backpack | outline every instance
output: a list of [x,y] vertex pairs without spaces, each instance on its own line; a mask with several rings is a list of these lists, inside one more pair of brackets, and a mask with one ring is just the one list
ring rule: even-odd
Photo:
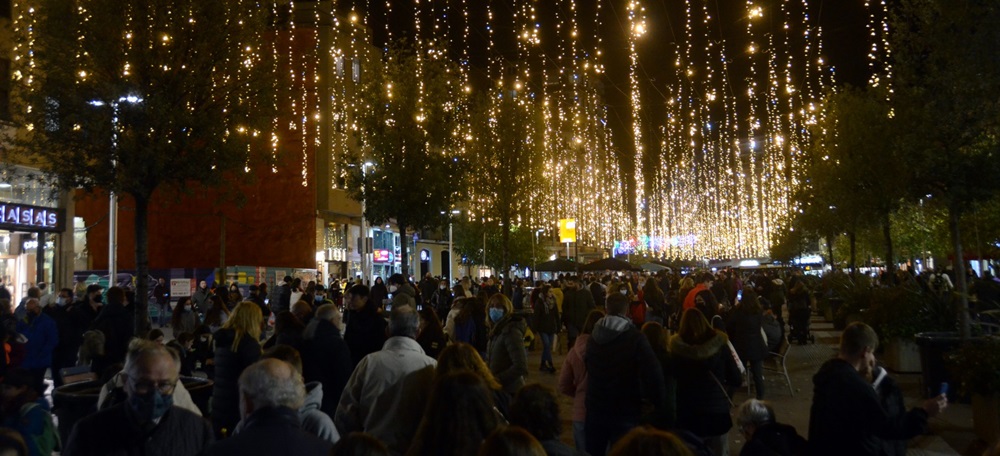
[[[33,446],[39,450],[39,454],[47,455],[57,451],[61,450],[61,441],[59,435],[54,426],[51,413],[41,410],[43,419],[42,422],[42,431],[38,436],[25,435],[25,440],[32,442]],[[22,422],[31,419],[27,416],[35,409],[40,407],[36,402],[30,402],[21,407],[19,415]]]

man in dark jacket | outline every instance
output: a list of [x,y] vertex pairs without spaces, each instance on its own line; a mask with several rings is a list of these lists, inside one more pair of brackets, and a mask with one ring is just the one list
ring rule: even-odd
[[367,286],[361,285],[355,285],[349,289],[345,296],[346,305],[348,309],[347,316],[347,323],[344,335],[344,339],[349,348],[353,366],[355,366],[367,355],[381,350],[387,338],[386,329],[388,325],[385,319],[378,312],[376,303],[369,302],[369,290]]
[[419,284],[419,288],[422,300],[425,304],[430,302],[438,286],[438,281],[433,278],[430,272],[427,272]]
[[59,336],[59,341],[53,353],[51,373],[54,384],[57,388],[63,384],[61,377],[59,373],[62,368],[71,367],[76,363],[78,347],[72,346],[76,330],[71,320],[69,311],[72,300],[72,289],[64,288],[58,291],[56,302],[42,310],[55,321]]
[[414,288],[406,279],[402,274],[394,274],[388,278],[388,290],[391,295],[391,305],[394,310],[396,307],[408,305],[412,306],[416,311],[417,307],[416,292]]
[[134,313],[126,298],[124,289],[117,287],[110,287],[106,293],[107,303],[93,322],[90,329],[101,331],[105,337],[105,356],[93,366],[93,371],[102,376],[105,369],[115,364],[124,362],[129,342],[134,335]]
[[947,398],[943,395],[926,400],[921,406],[893,417],[882,406],[870,379],[875,367],[874,352],[878,345],[878,338],[873,329],[864,323],[856,322],[848,326],[841,335],[839,356],[824,363],[813,378],[814,396],[810,413],[809,436],[811,454],[820,456],[831,455],[881,456],[885,440],[896,440],[914,435],[926,427],[927,419],[936,415],[947,406]]
[[648,341],[627,317],[629,302],[627,296],[615,294],[608,297],[606,306],[607,316],[598,321],[588,342],[585,363],[589,378],[586,399],[585,433],[587,452],[593,456],[603,456],[609,447],[639,423],[644,394],[655,407],[661,408],[665,401],[665,381],[659,362]]
[[342,316],[334,304],[327,304],[319,307],[314,318],[307,327],[304,334],[301,353],[303,368],[303,377],[306,382],[320,382],[324,392],[321,410],[333,417],[342,392],[353,370],[353,364],[348,346],[341,335]]
[[206,454],[210,456],[239,456],[252,454],[320,456],[329,454],[332,444],[301,429],[298,411],[305,399],[305,388],[301,377],[291,365],[278,359],[264,359],[248,367],[241,375],[239,381],[243,428],[239,434],[211,445]]
[[578,277],[571,276],[566,279],[566,285],[563,291],[564,295],[562,309],[563,315],[562,319],[567,328],[567,347],[573,347],[576,339],[583,327],[587,316],[591,310],[596,308],[593,297],[590,290],[581,289],[581,283]]
[[116,455],[143,454],[147,455],[182,456],[201,454],[213,440],[212,432],[205,420],[191,412],[173,405],[173,393],[179,378],[179,359],[176,353],[155,342],[138,340],[130,346],[123,374],[127,377],[123,385],[128,399],[120,404],[100,411],[85,418],[75,425],[61,454],[65,456]]
[[282,284],[277,287],[276,293],[278,298],[276,303],[272,303],[272,311],[275,315],[282,311],[286,311],[290,310],[291,304],[291,286],[292,278],[289,276],[285,276]]

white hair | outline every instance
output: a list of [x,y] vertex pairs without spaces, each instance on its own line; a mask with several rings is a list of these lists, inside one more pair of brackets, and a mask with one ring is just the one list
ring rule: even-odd
[[133,377],[138,375],[139,361],[154,356],[168,356],[172,361],[175,375],[179,375],[181,365],[180,360],[179,353],[165,346],[153,341],[137,338],[135,338],[130,341],[123,370],[128,376]]
[[775,419],[773,409],[769,403],[759,400],[751,398],[741,404],[738,408],[736,414],[737,425],[741,428],[745,428],[749,426],[759,427],[768,424],[774,423]]
[[239,381],[239,387],[241,395],[250,400],[256,410],[264,407],[286,407],[297,411],[304,403],[306,392],[302,377],[295,368],[286,362],[278,359],[268,358],[259,361],[246,368],[240,376]]

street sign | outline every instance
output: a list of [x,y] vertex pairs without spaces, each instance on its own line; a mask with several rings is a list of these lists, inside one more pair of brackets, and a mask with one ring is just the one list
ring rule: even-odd
[[559,231],[560,243],[565,243],[576,242],[576,219],[559,219]]

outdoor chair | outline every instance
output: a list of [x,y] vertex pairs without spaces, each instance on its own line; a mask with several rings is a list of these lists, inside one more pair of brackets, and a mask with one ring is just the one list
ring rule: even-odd
[[763,366],[765,372],[775,372],[783,375],[791,396],[794,397],[794,392],[788,372],[787,367],[787,354],[791,346],[786,335],[782,340],[777,352],[770,352],[768,358],[764,360]]

